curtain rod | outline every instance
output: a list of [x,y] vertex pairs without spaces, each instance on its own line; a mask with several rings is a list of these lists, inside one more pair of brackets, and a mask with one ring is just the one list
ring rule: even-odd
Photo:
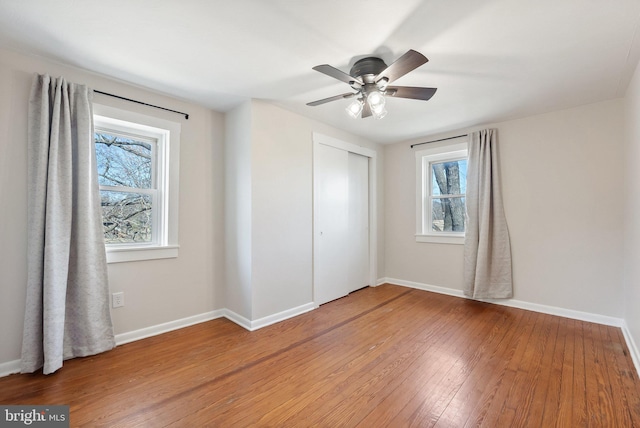
[[189,114],[182,112],[151,104],[124,97],[104,92],[96,90],[93,92],[100,94],[116,98],[135,103],[171,112],[182,115],[183,115],[187,121],[189,118]]
[[427,144],[437,142],[444,141],[457,138],[464,137],[468,136],[468,134],[463,134],[461,135],[450,137],[434,140],[420,143],[412,144],[410,147],[412,148],[419,145]]

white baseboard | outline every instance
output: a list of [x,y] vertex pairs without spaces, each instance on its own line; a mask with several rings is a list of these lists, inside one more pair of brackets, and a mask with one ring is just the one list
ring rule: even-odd
[[227,309],[224,310],[224,316],[231,321],[248,330],[253,331],[276,323],[297,316],[315,309],[318,307],[315,303],[311,302],[306,304],[252,321],[234,312]]
[[21,360],[17,360],[9,361],[4,363],[0,363],[0,377],[8,376],[9,375],[19,373],[21,369]]
[[[619,318],[556,307],[512,299],[482,299],[480,301],[532,311],[600,324],[618,327],[623,327],[624,320]],[[392,278],[381,278],[386,282],[391,284],[409,287],[458,297],[467,298],[461,290],[408,281]]]
[[128,332],[115,335],[116,345],[122,345],[130,342],[139,340],[186,327],[200,323],[223,317],[224,315],[224,310],[217,310],[204,313],[152,326]]
[[387,283],[397,285],[428,291],[435,292],[440,294],[444,294],[457,297],[465,297],[461,290],[454,289],[415,282],[392,278],[382,278],[378,281],[383,281],[379,284]]
[[484,299],[485,302],[498,304],[552,315],[599,324],[617,327],[622,327],[624,320],[620,318],[613,317],[562,308],[511,299]]
[[116,345],[120,345],[193,325],[219,318],[224,317],[244,328],[250,331],[253,331],[304,313],[318,307],[313,302],[252,321],[228,309],[221,309],[177,320],[133,331],[116,335]]
[[628,328],[626,321],[624,321],[622,327],[621,326],[622,332],[624,337],[637,373],[640,375],[640,353],[631,333]]
[[312,302],[293,308],[268,316],[261,318],[251,322],[252,330],[256,330],[296,316],[297,316],[315,309],[318,307],[315,303]]
[[248,319],[228,309],[223,309],[223,316],[229,320],[242,327],[250,331],[252,330],[251,325],[251,321]]

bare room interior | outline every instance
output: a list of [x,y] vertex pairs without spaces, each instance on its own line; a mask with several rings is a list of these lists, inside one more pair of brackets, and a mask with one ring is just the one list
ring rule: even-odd
[[36,406],[66,406],[68,426],[378,426],[499,427],[640,426],[640,168],[640,6],[638,0],[517,2],[506,0],[439,2],[431,0],[368,1],[248,0],[224,1],[0,0],[0,291],[0,406],[22,418]]

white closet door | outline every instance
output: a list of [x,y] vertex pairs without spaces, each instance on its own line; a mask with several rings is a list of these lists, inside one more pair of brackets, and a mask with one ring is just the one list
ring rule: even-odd
[[368,158],[347,151],[319,143],[315,148],[314,155],[315,207],[314,230],[314,300],[317,305],[345,296],[350,292],[369,285],[369,183]]
[[319,305],[344,296],[349,293],[348,281],[349,271],[349,265],[344,262],[349,256],[349,249],[345,245],[345,241],[348,234],[348,200],[349,196],[348,157],[348,152],[325,145],[318,144],[314,153],[316,218],[314,222],[316,249],[314,257],[314,302]]
[[350,251],[349,262],[349,292],[354,291],[369,285],[369,207],[369,158],[353,153],[348,153],[349,180],[348,217],[348,246]]

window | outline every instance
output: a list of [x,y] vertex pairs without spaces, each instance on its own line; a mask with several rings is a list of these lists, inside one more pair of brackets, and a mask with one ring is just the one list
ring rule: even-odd
[[416,241],[421,242],[450,243],[464,243],[464,237],[466,214],[465,202],[467,163],[467,143],[459,143],[420,151],[416,153]]
[[94,136],[105,240],[108,262],[119,262],[174,257],[178,256],[177,235],[177,191],[179,142],[180,128],[179,124],[104,106],[95,105]]
[[163,241],[162,237],[163,227],[159,223],[162,219],[157,212],[162,210],[162,185],[158,190],[158,184],[163,181],[159,175],[157,158],[159,151],[162,152],[164,140],[143,135],[129,134],[113,129],[96,127],[94,132],[104,231],[106,244],[156,244]]

